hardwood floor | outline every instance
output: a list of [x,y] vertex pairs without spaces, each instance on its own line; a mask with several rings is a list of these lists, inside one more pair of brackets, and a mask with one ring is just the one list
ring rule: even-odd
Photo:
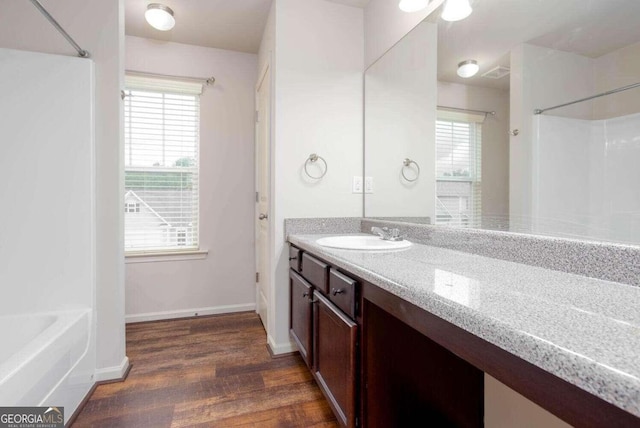
[[328,405],[299,354],[272,359],[265,346],[265,333],[258,316],[251,312],[198,318],[127,325],[127,353],[133,366],[125,382],[99,385],[72,426],[76,428],[89,427],[311,427],[338,427],[337,423]]

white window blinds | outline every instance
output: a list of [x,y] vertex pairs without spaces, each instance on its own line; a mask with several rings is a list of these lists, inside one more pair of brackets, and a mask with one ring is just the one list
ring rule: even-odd
[[438,119],[436,123],[436,173],[437,177],[436,188],[436,224],[444,224],[461,227],[480,227],[481,217],[481,122],[474,115],[458,114],[447,112],[438,112]]
[[145,78],[127,76],[124,106],[125,121],[125,251],[132,252],[174,251],[198,248],[199,201],[199,93],[196,85],[182,82],[164,85],[161,79]]

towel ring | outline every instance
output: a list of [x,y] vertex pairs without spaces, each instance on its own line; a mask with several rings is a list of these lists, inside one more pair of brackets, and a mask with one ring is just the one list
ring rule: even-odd
[[[324,158],[314,153],[311,153],[305,162],[304,167],[305,172],[310,178],[315,179],[319,179],[323,178],[326,174],[327,173],[328,167],[327,163]],[[315,176],[309,173],[308,168],[309,163],[314,163],[318,161],[319,159],[324,165],[324,171],[321,175],[317,176]]]
[[[407,181],[410,182],[414,182],[419,179],[420,173],[420,168],[418,164],[414,161],[408,158],[405,158],[403,162],[403,166],[401,170],[402,177]],[[408,178],[405,174],[405,168],[410,167],[411,164],[414,164],[417,170],[417,172],[416,177],[412,179]]]

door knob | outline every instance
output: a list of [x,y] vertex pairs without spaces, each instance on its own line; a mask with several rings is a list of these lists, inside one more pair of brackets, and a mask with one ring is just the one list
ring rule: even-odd
[[266,214],[260,213],[258,218],[260,219],[258,220],[263,220],[268,219],[268,215]]

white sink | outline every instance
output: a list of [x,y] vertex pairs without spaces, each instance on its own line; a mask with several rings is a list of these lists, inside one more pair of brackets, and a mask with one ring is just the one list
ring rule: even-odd
[[321,238],[316,241],[319,245],[333,248],[359,250],[390,250],[406,248],[410,247],[412,244],[408,240],[396,241],[382,240],[380,237],[372,235],[368,236],[348,235],[346,236],[338,236]]

